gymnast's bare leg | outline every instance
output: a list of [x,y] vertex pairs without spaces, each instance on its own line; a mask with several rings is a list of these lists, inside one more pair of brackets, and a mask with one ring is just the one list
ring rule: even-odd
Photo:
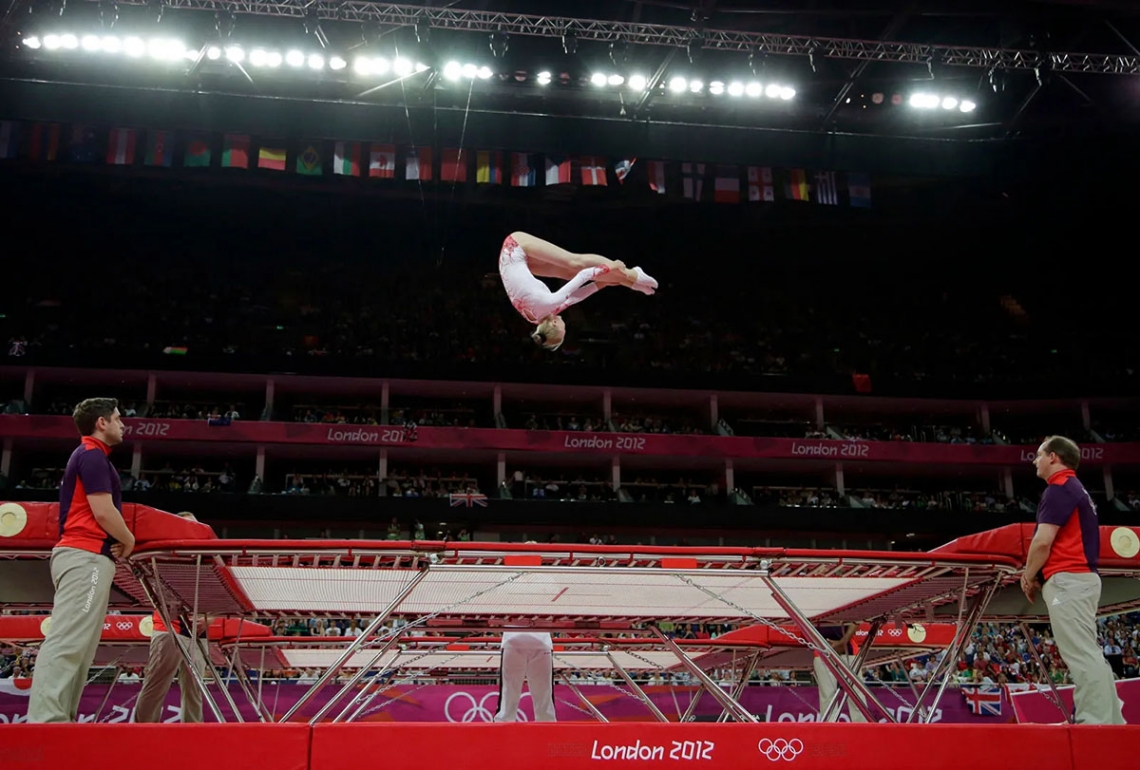
[[524,232],[515,232],[510,235],[526,253],[528,266],[532,274],[538,277],[548,277],[569,281],[585,269],[597,267],[608,267],[610,271],[593,279],[598,286],[619,285],[652,295],[658,287],[657,282],[638,267],[627,268],[623,262],[611,260],[596,254],[582,254],[570,252],[554,244]]

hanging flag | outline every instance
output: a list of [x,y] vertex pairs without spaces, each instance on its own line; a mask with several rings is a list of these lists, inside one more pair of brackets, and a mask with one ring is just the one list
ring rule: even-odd
[[719,166],[714,183],[714,202],[725,203],[740,203],[740,183],[738,166]]
[[478,151],[476,157],[476,184],[491,184],[498,185],[502,183],[502,157],[500,151]]
[[683,193],[685,198],[698,201],[702,200],[703,188],[703,183],[705,171],[705,164],[682,163]]
[[207,141],[199,137],[190,139],[185,152],[183,165],[186,167],[208,167],[211,163],[211,149]]
[[257,168],[278,171],[286,171],[287,151],[284,146],[268,145],[262,144],[259,148]]
[[19,140],[19,128],[18,124],[12,121],[0,121],[0,159],[14,159],[18,156]]
[[582,184],[586,186],[607,186],[607,181],[605,163],[603,158],[592,156],[585,156],[580,159]]
[[33,160],[56,161],[58,156],[60,133],[60,126],[56,124],[47,124],[39,123],[32,126],[29,151],[29,157]]
[[432,181],[432,154],[430,146],[410,149],[405,158],[406,166],[405,179],[409,181]]
[[789,183],[786,189],[786,197],[792,200],[803,201],[809,201],[809,186],[806,179],[806,174],[804,170],[800,169],[794,169],[789,171]]
[[572,164],[570,159],[563,156],[548,156],[545,157],[545,182],[548,186],[552,185],[567,184],[571,184],[571,168]]
[[462,506],[471,508],[474,504],[486,508],[488,504],[486,495],[481,493],[463,492],[465,493],[449,493],[450,507],[457,507]]
[[241,134],[225,134],[223,138],[223,151],[221,157],[221,166],[225,168],[236,168],[248,170],[250,159],[250,148],[251,140],[249,135]]
[[72,125],[71,139],[68,149],[69,160],[76,163],[95,163],[98,157],[96,130],[90,126],[79,124]]
[[775,190],[772,169],[768,167],[748,167],[748,186],[749,200],[754,202],[759,201],[771,202],[775,200]]
[[319,142],[308,142],[302,145],[296,160],[296,173],[304,175],[320,176],[323,175],[323,161],[320,144]]
[[334,147],[334,159],[333,170],[335,175],[345,175],[357,177],[361,176],[361,144],[357,142],[351,142],[337,141]]
[[372,145],[370,149],[369,176],[374,178],[395,179],[395,167],[396,151],[394,145]]
[[147,148],[144,160],[145,165],[168,167],[172,166],[174,144],[172,133],[168,131],[153,130],[147,132]]
[[998,685],[983,685],[981,686],[964,686],[960,688],[973,714],[988,716],[1002,716],[1002,688]]
[[839,201],[838,196],[838,189],[835,172],[831,171],[819,171],[814,176],[815,184],[813,187],[815,202],[824,205],[838,205]]
[[869,175],[861,173],[849,173],[847,179],[850,203],[851,207],[858,207],[871,208],[871,187]]
[[620,160],[616,163],[614,168],[615,174],[620,184],[624,184],[625,179],[638,159],[634,158],[629,160]]
[[109,134],[106,161],[107,165],[133,165],[135,157],[136,143],[136,131],[132,129],[115,128],[110,130]]
[[659,194],[665,194],[666,190],[665,179],[665,161],[648,161],[648,167],[649,185],[652,190]]
[[441,163],[441,182],[463,183],[467,182],[467,159],[461,148],[444,148]]
[[533,187],[537,185],[537,176],[538,160],[536,155],[523,153],[512,153],[511,185],[518,187]]

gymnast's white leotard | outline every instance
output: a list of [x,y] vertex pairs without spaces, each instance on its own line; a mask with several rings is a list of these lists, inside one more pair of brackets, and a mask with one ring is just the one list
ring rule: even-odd
[[584,269],[557,291],[552,292],[548,286],[533,275],[528,265],[526,253],[512,237],[508,236],[503,244],[499,260],[499,270],[504,287],[514,307],[528,322],[537,324],[546,316],[559,314],[566,308],[581,301],[599,290],[599,285],[589,282],[609,272],[609,267],[596,267]]

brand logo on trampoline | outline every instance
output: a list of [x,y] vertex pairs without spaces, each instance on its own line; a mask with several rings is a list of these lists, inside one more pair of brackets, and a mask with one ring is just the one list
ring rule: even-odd
[[758,744],[758,749],[763,756],[772,762],[785,761],[794,761],[804,750],[804,743],[799,739],[786,740],[782,738],[774,739],[764,738]]

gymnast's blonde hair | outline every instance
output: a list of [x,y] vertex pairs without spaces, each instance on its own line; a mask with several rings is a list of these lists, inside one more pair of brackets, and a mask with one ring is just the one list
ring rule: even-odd
[[551,351],[555,351],[560,347],[564,340],[564,330],[560,336],[558,326],[555,320],[555,316],[548,316],[541,321],[531,336],[532,340],[546,350]]

